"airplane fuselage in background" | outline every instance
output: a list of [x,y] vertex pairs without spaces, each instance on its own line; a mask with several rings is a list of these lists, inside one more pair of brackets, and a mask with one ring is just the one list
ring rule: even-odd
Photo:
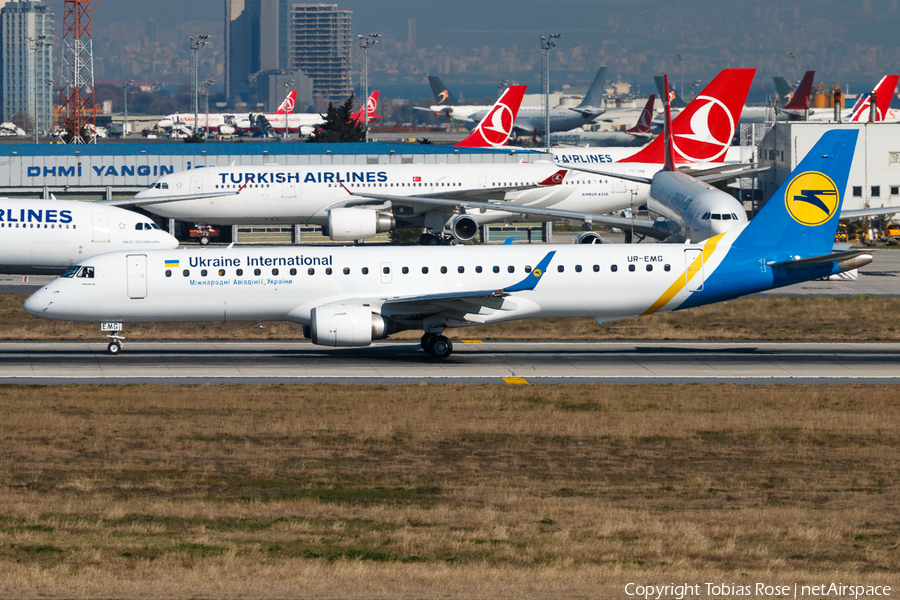
[[140,214],[114,207],[78,201],[13,199],[0,199],[0,273],[47,274],[59,273],[87,258],[101,253],[124,250],[145,251],[152,249],[175,249],[178,245],[177,239],[160,229],[148,218]]

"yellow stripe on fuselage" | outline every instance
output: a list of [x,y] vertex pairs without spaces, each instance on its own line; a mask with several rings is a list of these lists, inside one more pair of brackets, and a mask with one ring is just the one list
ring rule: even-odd
[[703,248],[702,254],[697,257],[686,270],[642,315],[650,315],[660,310],[666,305],[685,287],[686,283],[696,275],[700,270],[701,265],[707,263],[709,258],[715,250],[717,244],[725,234],[722,233],[707,240]]

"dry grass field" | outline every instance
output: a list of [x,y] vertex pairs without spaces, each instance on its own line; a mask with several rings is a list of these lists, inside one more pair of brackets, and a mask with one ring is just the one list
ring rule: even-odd
[[[900,297],[855,297],[839,298],[757,297],[636,319],[599,324],[592,319],[536,319],[488,326],[451,330],[446,334],[453,339],[513,340],[518,339],[551,340],[784,340],[807,341],[825,340],[872,341],[900,341]],[[259,340],[302,339],[301,327],[292,322],[264,323],[263,329],[256,323],[144,324],[126,325],[125,336],[131,340]],[[45,320],[28,315],[21,307],[28,295],[0,295],[0,340],[104,340],[97,323],[72,323]],[[411,331],[393,335],[391,339],[419,339],[422,331]]]
[[607,385],[555,386],[423,385],[385,386],[0,386],[0,598],[625,598],[624,584],[700,584],[705,598],[705,583],[790,584],[851,583],[900,586],[900,393],[887,386],[629,386]]

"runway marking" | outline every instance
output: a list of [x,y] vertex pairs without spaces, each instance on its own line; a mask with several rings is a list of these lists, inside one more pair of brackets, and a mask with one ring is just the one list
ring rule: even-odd
[[503,380],[508,384],[528,384],[529,382],[523,378],[519,377],[503,377]]
[[478,344],[483,343],[481,340],[469,339],[463,339],[462,342],[468,344]]

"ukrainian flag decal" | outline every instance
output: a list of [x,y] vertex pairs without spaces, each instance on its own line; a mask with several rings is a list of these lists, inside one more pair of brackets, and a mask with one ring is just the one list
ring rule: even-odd
[[839,205],[839,193],[837,187],[830,177],[820,172],[808,171],[798,175],[788,184],[785,196],[786,208],[793,219],[802,225],[815,226],[828,222],[835,213]]
[[165,260],[165,267],[168,268],[178,268],[179,266],[179,260]]

